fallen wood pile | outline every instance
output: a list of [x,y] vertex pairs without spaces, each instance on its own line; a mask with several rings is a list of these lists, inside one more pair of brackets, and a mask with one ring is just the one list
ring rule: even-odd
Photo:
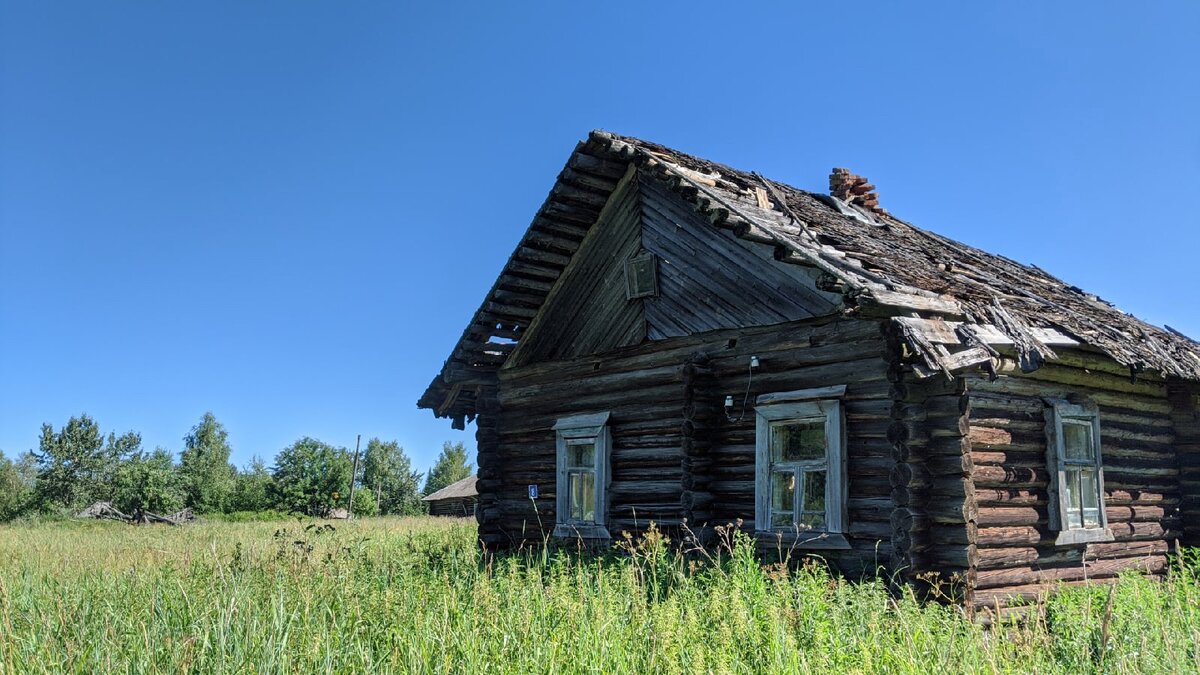
[[196,517],[192,508],[186,508],[172,514],[165,516],[140,509],[135,510],[133,514],[126,514],[117,509],[109,501],[99,501],[76,514],[76,518],[86,518],[115,520],[135,524],[153,524],[158,523],[172,525],[178,525],[194,521]]

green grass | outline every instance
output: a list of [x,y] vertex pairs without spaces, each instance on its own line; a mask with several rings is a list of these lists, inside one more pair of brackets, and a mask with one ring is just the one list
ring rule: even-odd
[[468,522],[430,519],[370,519],[326,527],[307,521],[202,523],[180,528],[127,526],[114,523],[47,523],[0,527],[0,670],[7,672],[263,672],[610,673],[677,672],[1200,672],[1200,588],[1190,566],[1178,566],[1165,583],[1130,576],[1113,592],[1111,619],[1105,622],[1108,588],[1071,589],[1051,599],[1028,624],[984,630],[949,608],[891,596],[882,583],[848,583],[832,578],[817,564],[789,572],[759,565],[747,546],[721,549],[712,561],[685,561],[654,540],[628,556],[580,557],[567,552],[523,552],[482,563]]

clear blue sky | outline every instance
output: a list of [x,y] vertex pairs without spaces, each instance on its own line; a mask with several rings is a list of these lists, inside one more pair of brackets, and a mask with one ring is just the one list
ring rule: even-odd
[[9,2],[0,4],[0,448],[11,456],[35,446],[40,425],[87,411],[108,431],[139,430],[147,447],[181,448],[181,438],[207,409],[228,427],[239,466],[256,453],[268,458],[303,434],[353,447],[355,433],[399,440],[424,470],[445,440],[474,440],[415,406],[540,204],[575,143],[594,127],[644,137],[810,189],[825,190],[829,168],[846,165],[878,185],[884,207],[921,226],[1047,269],[1150,321],[1200,336],[1197,191],[1200,174],[1200,3],[791,3],[632,3],[482,4],[349,2]]

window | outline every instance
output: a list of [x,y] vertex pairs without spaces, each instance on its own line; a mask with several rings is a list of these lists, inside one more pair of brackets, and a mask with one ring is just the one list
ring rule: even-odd
[[557,452],[556,517],[555,536],[610,539],[606,526],[609,452],[611,441],[608,425],[609,412],[595,414],[580,415],[559,419],[555,424]]
[[848,544],[843,536],[846,520],[845,507],[846,503],[845,450],[841,400],[845,386],[761,395],[756,401],[756,529],[762,532],[795,534],[795,544],[829,548],[846,548]]
[[1059,531],[1056,543],[1061,545],[1113,540],[1108,530],[1103,498],[1103,470],[1101,456],[1099,417],[1095,404],[1079,405],[1057,399],[1049,399],[1046,413],[1047,445],[1047,456],[1050,478],[1050,518],[1052,527]]
[[625,260],[625,276],[627,288],[627,299],[633,299],[657,295],[657,257],[652,253],[645,251]]

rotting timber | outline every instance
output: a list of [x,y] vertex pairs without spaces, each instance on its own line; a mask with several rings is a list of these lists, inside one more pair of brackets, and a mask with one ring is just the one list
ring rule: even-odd
[[[707,527],[736,522],[755,532],[755,398],[765,393],[844,385],[847,544],[829,549],[809,541],[797,550],[820,555],[849,576],[880,571],[917,584],[953,579],[951,596],[973,610],[1006,610],[1059,584],[1109,580],[1128,568],[1160,573],[1175,545],[1200,545],[1200,345],[1170,329],[1151,326],[1044,272],[918,229],[880,209],[873,184],[844,170],[834,170],[830,196],[810,193],[636,139],[595,131],[575,148],[550,194],[445,364],[418,404],[462,427],[476,421],[480,539],[491,548],[542,540],[554,528],[554,494],[530,500],[528,485],[555,486],[555,419],[604,409],[613,431],[607,520],[615,531],[686,525],[703,536]],[[1048,400],[1087,400],[1100,410],[1104,471],[1103,500],[1111,541],[1058,545],[1051,529],[1045,405]],[[621,261],[641,250],[657,256],[658,293],[633,300],[625,292]],[[778,535],[759,539],[764,554],[798,545]],[[762,363],[748,383],[746,364],[751,355]],[[736,398],[732,416],[721,402],[728,395]]]

